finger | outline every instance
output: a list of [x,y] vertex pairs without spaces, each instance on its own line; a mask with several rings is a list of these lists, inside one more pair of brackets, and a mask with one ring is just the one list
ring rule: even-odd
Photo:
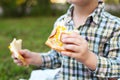
[[16,63],[18,65],[23,65],[22,61],[18,60],[19,59],[14,59],[14,63]]
[[67,50],[75,52],[79,52],[80,48],[80,46],[71,44],[68,44],[63,46],[65,50]]
[[26,50],[19,50],[18,52],[22,55],[24,55],[25,51]]
[[19,66],[23,66],[23,63],[18,63],[17,65]]
[[25,49],[23,50],[19,50],[19,53],[22,55],[20,56],[27,57],[28,56],[29,50]]
[[80,45],[81,44],[81,40],[78,38],[65,38],[61,40],[63,41],[62,42],[65,44],[71,44]]
[[16,59],[14,59],[14,63],[22,63],[20,60]]
[[72,38],[76,37],[81,36],[77,33],[74,32],[70,34],[63,33],[62,35],[62,39],[65,38],[74,37]]
[[16,59],[17,59],[13,53],[11,56],[11,58],[15,60]]
[[26,56],[28,56],[30,53],[31,52],[27,49],[23,49],[25,50],[21,50],[19,51],[21,55]]
[[62,37],[61,41],[64,43],[72,43],[78,45],[80,45],[83,40],[85,40],[83,37],[76,33],[71,33],[73,34],[68,35],[70,34],[63,34]]
[[79,36],[81,35],[75,32],[71,34],[67,34],[64,36],[63,34],[63,38],[70,38],[68,37],[73,38],[84,39],[82,36]]

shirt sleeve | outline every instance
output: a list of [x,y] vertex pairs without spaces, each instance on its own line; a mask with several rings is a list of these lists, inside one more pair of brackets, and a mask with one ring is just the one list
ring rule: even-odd
[[[60,55],[61,56],[57,51],[51,49],[48,53],[44,53],[40,56],[42,56],[42,66],[41,64],[40,68],[51,68],[51,69],[60,67],[61,65]],[[55,22],[53,26],[53,29],[58,25],[56,24],[64,18],[64,14],[63,16],[59,17]],[[46,56],[46,54],[47,54],[47,55]]]
[[98,60],[97,67],[95,71],[94,70],[94,75],[98,77],[106,78],[110,78],[114,77],[119,78],[120,76],[120,28],[118,29],[114,32],[113,32],[112,36],[107,42],[105,45],[105,48],[104,53],[107,54],[102,57],[100,56],[97,56]]
[[60,67],[61,65],[60,55],[54,50],[51,50],[47,53],[45,53],[41,55],[42,59],[42,66],[41,64],[40,68],[48,68],[52,69]]

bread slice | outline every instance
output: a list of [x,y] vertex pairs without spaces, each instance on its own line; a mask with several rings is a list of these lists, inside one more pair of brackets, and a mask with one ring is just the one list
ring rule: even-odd
[[22,40],[21,39],[17,40],[16,39],[15,37],[12,42],[10,44],[9,48],[12,53],[14,53],[15,58],[19,59],[23,64],[24,65],[26,65],[26,62],[24,58],[22,58],[24,57],[20,55],[18,51],[22,49]]

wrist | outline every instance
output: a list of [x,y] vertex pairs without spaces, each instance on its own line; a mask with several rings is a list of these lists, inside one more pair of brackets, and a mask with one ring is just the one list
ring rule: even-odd
[[90,51],[88,52],[88,56],[87,56],[85,61],[83,63],[84,65],[88,67],[88,68],[92,70],[96,70],[97,64],[97,55],[96,57],[95,53],[94,53]]
[[38,54],[40,53],[31,52],[31,53],[33,57],[31,61],[31,64],[36,66],[40,66],[42,64],[42,60],[40,55]]

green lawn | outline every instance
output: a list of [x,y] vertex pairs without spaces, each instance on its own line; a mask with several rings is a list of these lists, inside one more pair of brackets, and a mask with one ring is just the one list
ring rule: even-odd
[[33,68],[33,66],[30,66],[29,68],[17,66],[13,61],[11,57],[10,52],[8,48],[9,43],[14,39],[12,38],[22,39],[23,41],[23,46],[24,50],[26,48],[33,51],[38,52],[44,52],[49,50],[49,48],[44,44],[51,31],[53,27],[53,24],[57,17],[38,17],[34,18],[24,18],[16,19],[18,18],[10,19],[12,18],[6,19],[0,19],[0,80],[17,80],[21,78],[23,78],[28,79]]

